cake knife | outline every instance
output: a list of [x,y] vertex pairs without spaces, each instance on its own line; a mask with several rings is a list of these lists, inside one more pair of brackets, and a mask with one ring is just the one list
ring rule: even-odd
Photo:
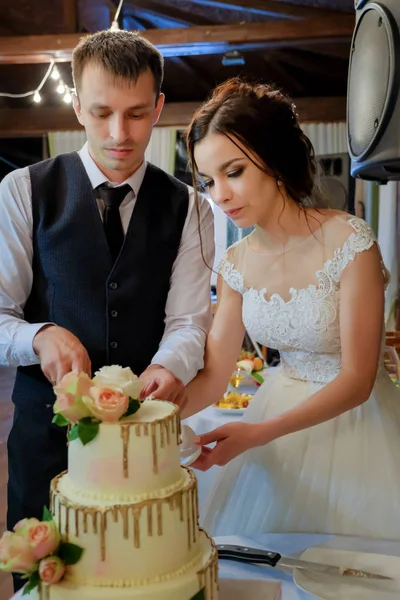
[[217,546],[219,559],[231,560],[256,565],[265,565],[285,571],[295,569],[295,568],[310,571],[323,573],[329,575],[334,575],[384,580],[391,580],[392,578],[386,576],[357,569],[351,568],[340,567],[308,561],[282,556],[278,553],[270,551],[243,546],[221,544]]

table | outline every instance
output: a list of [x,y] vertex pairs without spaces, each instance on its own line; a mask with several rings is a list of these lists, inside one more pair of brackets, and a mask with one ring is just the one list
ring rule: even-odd
[[[298,556],[306,549],[313,546],[322,545],[331,548],[352,550],[400,556],[400,541],[396,542],[340,536],[333,536],[318,534],[259,534],[250,537],[227,536],[214,538],[217,544],[232,544],[245,545],[265,549],[271,549],[287,556]],[[315,598],[296,587],[291,576],[280,571],[263,567],[252,566],[229,561],[220,561],[219,577],[229,579],[268,579],[282,582],[282,600],[311,600]],[[14,596],[12,600],[22,600],[22,590]],[[347,600],[345,597],[337,600]]]

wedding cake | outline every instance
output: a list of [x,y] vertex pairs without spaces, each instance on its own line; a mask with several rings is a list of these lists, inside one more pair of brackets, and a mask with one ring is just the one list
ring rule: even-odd
[[[93,388],[93,381],[86,376],[73,375],[56,391],[55,420],[70,426],[68,449],[68,470],[52,479],[48,519],[53,523],[41,523],[35,519],[25,519],[16,526],[15,533],[5,532],[2,553],[4,557],[8,536],[22,545],[20,536],[24,536],[40,559],[30,580],[30,599],[35,600],[189,600],[196,599],[217,600],[217,552],[212,540],[198,525],[198,507],[197,484],[193,471],[180,465],[180,428],[179,408],[172,403],[149,399],[140,402],[125,392],[125,405],[121,404],[122,388],[105,387],[101,381]],[[80,550],[79,559],[60,561],[70,548]],[[52,548],[48,543],[56,530],[59,537]],[[41,537],[48,545],[42,552],[37,540]],[[46,525],[49,531],[41,532]]]
[[217,600],[217,556],[211,540],[198,526],[197,485],[193,472],[180,466],[179,456],[180,426],[178,408],[172,404],[155,400],[146,400],[127,423],[101,423],[96,438],[84,446],[79,438],[69,443],[69,470],[53,480],[51,488],[51,509],[61,534],[84,549],[82,557],[70,570],[63,581],[50,587],[48,600],[77,599],[77,586],[80,600],[92,599],[189,600],[205,587],[204,597],[208,600]]

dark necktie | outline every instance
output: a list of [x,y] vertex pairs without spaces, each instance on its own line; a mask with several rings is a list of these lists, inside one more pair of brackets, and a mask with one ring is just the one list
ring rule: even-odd
[[111,187],[104,184],[97,187],[99,196],[104,203],[105,208],[103,216],[103,221],[104,229],[112,258],[114,263],[119,253],[124,239],[124,234],[119,209],[120,205],[126,196],[131,191],[131,187],[127,184],[117,187]]

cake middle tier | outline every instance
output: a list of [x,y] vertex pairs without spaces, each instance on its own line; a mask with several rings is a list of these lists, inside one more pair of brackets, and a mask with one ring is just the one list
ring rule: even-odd
[[112,504],[111,502],[86,503],[70,494],[67,475],[63,474],[53,479],[51,487],[51,508],[56,522],[62,535],[69,541],[82,547],[84,552],[80,561],[68,569],[68,579],[76,584],[117,587],[136,586],[159,581],[179,575],[190,569],[199,558],[201,549],[198,521],[197,482],[193,472],[183,468],[184,482],[181,488],[173,493],[147,499],[137,503]]
[[138,411],[130,417],[116,423],[100,423],[98,432],[95,438],[85,445],[77,438],[69,442],[68,451],[68,475],[75,494],[93,501],[108,500],[115,502],[131,502],[146,499],[152,494],[157,495],[160,489],[172,492],[182,486],[182,472],[180,468],[180,424],[178,407],[171,403],[157,400],[145,400]]

